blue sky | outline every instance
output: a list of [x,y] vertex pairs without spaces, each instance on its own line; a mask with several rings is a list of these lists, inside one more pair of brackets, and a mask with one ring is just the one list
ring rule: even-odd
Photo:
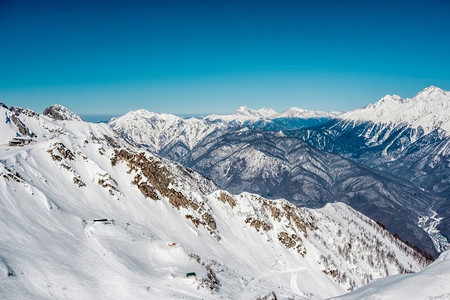
[[143,107],[151,111],[186,114],[228,113],[243,104],[253,108],[270,107],[280,111],[292,106],[320,110],[347,110],[363,106],[391,92],[409,98],[428,85],[435,85],[450,91],[450,4],[446,1],[344,1],[113,1],[40,1],[0,0],[0,100],[9,105],[26,107],[39,111],[52,104],[59,103],[80,114],[119,114]]

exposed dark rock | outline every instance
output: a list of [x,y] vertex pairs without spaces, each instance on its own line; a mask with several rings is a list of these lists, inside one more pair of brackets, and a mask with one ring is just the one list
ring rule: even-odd
[[252,217],[248,217],[245,221],[245,223],[251,224],[249,225],[253,227],[259,232],[261,228],[261,230],[268,231],[272,229],[272,226],[262,220],[256,219]]
[[76,177],[73,177],[73,182],[80,187],[83,187],[87,185],[80,179]]
[[44,110],[43,115],[47,116],[55,120],[79,121],[83,121],[81,117],[77,115],[68,109],[60,105],[53,105],[48,107]]
[[231,196],[224,192],[221,192],[218,199],[219,200],[224,203],[228,203],[233,209],[236,205],[236,201]]

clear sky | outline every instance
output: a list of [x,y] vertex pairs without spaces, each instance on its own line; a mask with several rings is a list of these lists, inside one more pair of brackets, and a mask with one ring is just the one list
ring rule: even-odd
[[179,1],[138,1],[0,0],[0,100],[9,105],[27,107],[40,112],[48,105],[59,103],[80,114],[119,114],[141,108],[153,111],[184,114],[228,113],[243,104],[253,108],[270,107],[280,111],[293,106],[318,110],[348,110],[366,105],[389,93],[410,97],[427,86],[434,85],[450,91],[450,4],[449,0],[369,1],[235,1],[231,0]]

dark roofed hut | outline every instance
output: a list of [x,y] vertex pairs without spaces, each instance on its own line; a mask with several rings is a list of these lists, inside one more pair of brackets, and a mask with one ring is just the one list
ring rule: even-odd
[[107,219],[94,219],[93,222],[106,222],[109,220]]
[[31,138],[21,137],[15,137],[9,142],[9,146],[21,146],[29,144],[33,141]]

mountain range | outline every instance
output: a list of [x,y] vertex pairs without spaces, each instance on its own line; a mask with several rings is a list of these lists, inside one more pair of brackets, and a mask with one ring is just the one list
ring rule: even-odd
[[106,124],[87,123],[64,107],[54,106],[47,108],[44,114],[2,104],[0,108],[0,226],[2,230],[0,249],[0,292],[3,299],[34,298],[152,298],[263,298],[267,299],[298,298],[320,299],[337,296],[362,286],[377,278],[422,270],[431,261],[374,221],[341,202],[329,203],[320,208],[299,207],[283,199],[271,200],[249,193],[232,194],[219,188],[210,180],[190,169],[154,154],[125,139]]
[[[166,158],[177,161],[211,179],[220,187],[234,193],[248,191],[271,199],[284,198],[296,204],[311,207],[320,207],[325,203],[343,201],[387,227],[393,233],[399,234],[403,239],[435,256],[441,251],[449,247],[447,239],[450,235],[449,181],[450,176],[449,139],[450,93],[433,86],[425,89],[412,98],[403,99],[395,95],[384,97],[374,104],[344,113],[310,112],[294,114],[305,110],[294,108],[279,114],[270,109],[253,110],[242,106],[232,115],[215,115],[202,118],[183,119],[172,115],[156,114],[145,111],[131,112],[110,122],[110,126],[127,138]],[[428,222],[418,222],[425,218]]]

